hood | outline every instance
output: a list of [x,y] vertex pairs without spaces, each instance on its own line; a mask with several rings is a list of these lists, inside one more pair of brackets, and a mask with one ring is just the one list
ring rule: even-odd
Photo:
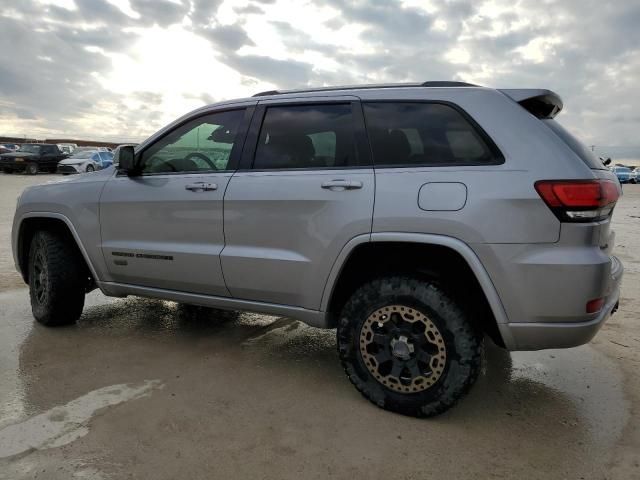
[[72,188],[72,184],[85,184],[89,183],[98,184],[104,184],[113,174],[114,170],[111,166],[110,168],[98,170],[90,173],[83,173],[76,175],[57,177],[44,183],[28,186],[23,191],[24,193],[45,192],[50,189],[66,185],[66,188]]
[[89,158],[72,158],[71,157],[64,159],[57,163],[60,165],[70,165],[81,164],[92,160]]

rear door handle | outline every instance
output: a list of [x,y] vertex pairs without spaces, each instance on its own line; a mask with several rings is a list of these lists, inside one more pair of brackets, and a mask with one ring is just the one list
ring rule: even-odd
[[348,190],[359,189],[363,187],[363,183],[359,181],[348,180],[340,179],[333,180],[322,183],[321,187],[324,189],[328,189],[337,191]]
[[218,189],[217,184],[211,183],[201,182],[198,182],[194,183],[185,185],[185,189],[188,190],[196,192],[199,191],[213,191]]

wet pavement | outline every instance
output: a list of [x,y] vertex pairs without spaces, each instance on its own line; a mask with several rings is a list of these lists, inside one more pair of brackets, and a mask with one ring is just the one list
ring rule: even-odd
[[[90,294],[82,317],[76,326],[51,329],[33,323],[26,288],[0,289],[0,479],[223,478],[482,478],[573,479],[640,478],[637,420],[638,390],[638,311],[639,259],[640,227],[624,225],[617,234],[628,270],[622,308],[590,345],[568,350],[509,353],[489,345],[482,375],[471,393],[454,409],[435,419],[419,420],[379,410],[360,396],[342,372],[335,349],[335,331],[318,330],[289,319],[252,314],[224,313],[140,298],[110,299],[95,291]],[[640,185],[637,195],[625,195],[621,217],[631,219],[640,202]]]

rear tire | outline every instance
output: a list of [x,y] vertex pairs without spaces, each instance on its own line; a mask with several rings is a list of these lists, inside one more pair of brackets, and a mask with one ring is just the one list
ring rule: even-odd
[[361,394],[379,407],[409,416],[428,417],[440,414],[450,408],[465,395],[477,379],[480,371],[483,336],[473,325],[467,315],[436,285],[409,276],[391,276],[372,281],[357,289],[345,305],[340,316],[337,332],[338,353],[347,376]]
[[8,168],[3,169],[3,171],[5,174],[12,174],[13,172],[13,170]]
[[34,318],[40,323],[47,326],[61,326],[75,323],[82,313],[85,297],[85,289],[87,282],[86,268],[76,249],[61,235],[47,231],[40,231],[35,234],[30,246],[28,269],[31,305]]

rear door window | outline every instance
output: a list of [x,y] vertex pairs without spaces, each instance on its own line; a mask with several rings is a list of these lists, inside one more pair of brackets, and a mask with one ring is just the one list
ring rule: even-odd
[[309,169],[338,168],[352,166],[357,163],[354,122],[351,104],[324,104],[322,105],[294,105],[272,106],[267,108],[258,140],[253,166],[254,169]]
[[574,152],[589,168],[606,170],[607,168],[592,151],[554,119],[545,119],[541,121],[548,127]]
[[419,165],[431,166],[444,165],[479,165],[503,163],[503,156],[487,135],[483,132],[465,115],[451,106],[437,103],[415,102],[372,102],[363,104],[367,129],[376,166],[393,167]]

